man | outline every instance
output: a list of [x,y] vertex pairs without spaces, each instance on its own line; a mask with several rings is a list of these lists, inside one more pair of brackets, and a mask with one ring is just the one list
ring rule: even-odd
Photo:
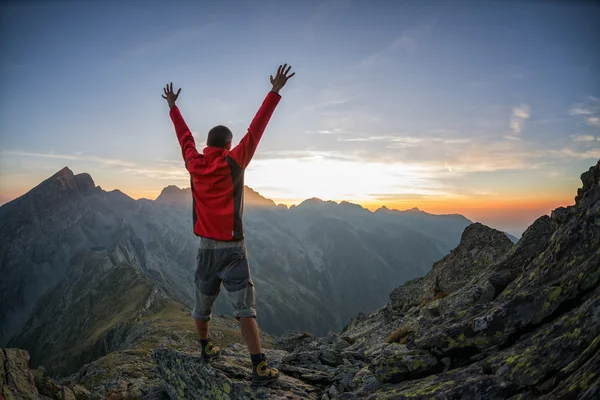
[[193,203],[193,220],[194,232],[200,239],[195,276],[195,306],[192,313],[201,342],[201,355],[207,361],[219,356],[221,350],[210,342],[208,332],[214,303],[223,284],[234,309],[234,314],[240,324],[242,335],[250,353],[253,367],[252,380],[254,384],[263,385],[279,379],[279,370],[269,367],[262,351],[256,319],[255,292],[249,269],[244,239],[242,219],[244,196],[244,171],[251,160],[272,114],[281,98],[279,92],[294,74],[288,75],[291,67],[279,66],[275,78],[269,76],[272,87],[250,125],[248,131],[235,148],[231,149],[233,135],[227,127],[219,125],[209,130],[206,147],[200,155],[196,149],[194,139],[175,103],[181,91],[174,93],[172,84],[165,86],[163,98],[168,102],[170,113],[181,148],[186,167],[190,174]]

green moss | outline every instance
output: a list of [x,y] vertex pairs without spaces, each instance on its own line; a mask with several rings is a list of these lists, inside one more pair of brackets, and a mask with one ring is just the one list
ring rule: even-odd
[[546,302],[545,300],[543,307],[543,312],[545,313],[549,312],[551,308],[555,305],[556,305],[558,299],[562,291],[560,287],[556,287],[547,292]]
[[569,391],[585,391],[589,389],[595,381],[597,376],[596,372],[590,372],[590,373],[583,376],[574,383],[569,387]]
[[459,317],[457,318],[462,318],[460,319],[464,318],[467,312],[467,310],[462,310],[464,311],[459,312],[457,316]]
[[450,337],[448,339],[448,347],[450,348],[454,348],[459,347],[459,344],[454,338]]
[[438,383],[430,382],[424,382],[425,386],[415,388],[411,388],[403,391],[399,393],[407,397],[415,397],[432,395],[433,394],[444,389],[456,386],[455,382],[451,380],[443,382]]
[[229,394],[231,390],[231,389],[230,385],[226,382],[225,381],[223,388],[224,392],[227,394]]
[[424,369],[428,368],[427,367],[427,365],[423,359],[419,357],[414,357],[413,360],[413,370]]

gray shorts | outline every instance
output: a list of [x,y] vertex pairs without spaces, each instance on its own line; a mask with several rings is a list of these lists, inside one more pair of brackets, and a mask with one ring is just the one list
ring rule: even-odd
[[234,309],[234,317],[256,317],[255,302],[255,289],[250,274],[245,242],[227,242],[201,238],[197,258],[197,265],[195,275],[195,307],[191,314],[194,319],[210,321],[215,301],[223,284],[227,292],[227,296]]

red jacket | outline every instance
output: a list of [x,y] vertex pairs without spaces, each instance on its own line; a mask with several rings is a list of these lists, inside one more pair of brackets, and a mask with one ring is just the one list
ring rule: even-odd
[[279,94],[271,91],[267,95],[249,127],[248,131],[237,146],[230,151],[221,148],[209,146],[203,150],[203,154],[199,154],[196,148],[194,139],[177,106],[171,108],[170,114],[181,148],[186,167],[191,177],[191,186],[193,201],[193,222],[195,235],[217,240],[230,241],[238,241],[244,238],[242,218],[244,199],[244,171],[252,158],[265,129],[275,109],[281,98]]

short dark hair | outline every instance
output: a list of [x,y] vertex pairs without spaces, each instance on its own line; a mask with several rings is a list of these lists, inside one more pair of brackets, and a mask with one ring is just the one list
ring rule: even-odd
[[226,127],[222,125],[219,125],[214,127],[209,131],[207,141],[207,145],[215,147],[225,148],[227,143],[232,141],[233,135],[231,131]]

